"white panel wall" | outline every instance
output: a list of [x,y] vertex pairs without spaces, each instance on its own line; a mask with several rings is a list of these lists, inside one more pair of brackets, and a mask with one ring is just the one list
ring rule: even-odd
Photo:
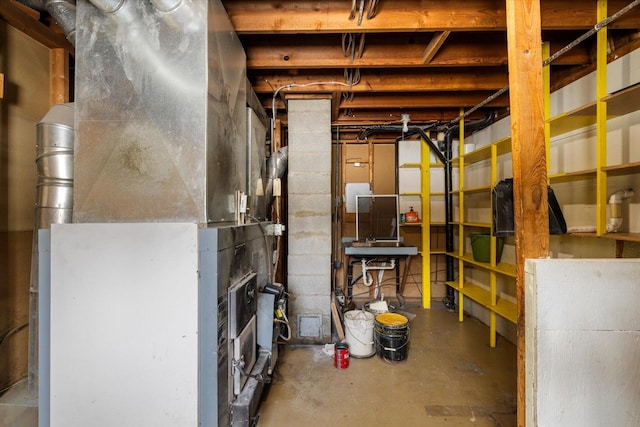
[[637,303],[640,299],[640,260],[605,260],[595,259],[569,260],[526,260],[526,396],[527,426],[617,426],[637,426],[640,415],[640,316],[637,310]]
[[51,276],[51,427],[198,426],[198,276],[197,224],[65,224],[52,226]]

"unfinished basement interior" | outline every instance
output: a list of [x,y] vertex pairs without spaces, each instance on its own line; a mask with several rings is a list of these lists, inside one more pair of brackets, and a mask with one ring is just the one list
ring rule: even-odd
[[476,427],[635,426],[640,424],[640,47],[640,0],[0,0],[0,427],[279,426],[472,426]]

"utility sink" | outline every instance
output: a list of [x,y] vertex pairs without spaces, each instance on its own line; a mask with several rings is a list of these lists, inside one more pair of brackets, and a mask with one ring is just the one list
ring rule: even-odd
[[400,247],[405,245],[400,242],[378,241],[354,241],[350,243],[354,247]]
[[343,245],[346,255],[369,256],[407,256],[417,254],[417,247],[413,246],[409,246],[400,241],[368,240],[352,240],[349,238],[343,238]]

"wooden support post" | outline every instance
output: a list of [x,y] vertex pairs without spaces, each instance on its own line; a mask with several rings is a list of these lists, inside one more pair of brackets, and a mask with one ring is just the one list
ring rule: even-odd
[[2,73],[0,73],[0,98],[1,100],[4,96],[4,74]]
[[274,118],[275,122],[272,129],[272,152],[276,151],[282,147],[282,124],[280,119]]
[[518,314],[517,333],[517,423],[519,427],[524,427],[526,422],[525,405],[525,377],[526,373],[525,358],[525,333],[524,262],[526,258],[546,258],[549,252],[547,182],[544,130],[540,1],[536,0],[506,0],[506,7],[512,143],[512,158],[514,181],[514,208],[516,255],[516,294]]
[[66,50],[59,48],[51,49],[50,56],[50,106],[69,102],[69,57]]

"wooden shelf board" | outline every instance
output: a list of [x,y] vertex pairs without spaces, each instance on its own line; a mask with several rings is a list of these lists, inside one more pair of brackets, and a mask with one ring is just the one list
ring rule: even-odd
[[511,137],[509,136],[497,141],[494,143],[497,147],[497,153],[499,156],[502,155],[507,154],[511,152]]
[[602,238],[614,240],[621,241],[640,242],[640,233],[609,233],[601,236]]
[[514,265],[503,262],[498,263],[495,267],[488,263],[481,262],[474,260],[472,253],[465,253],[461,258],[465,262],[471,264],[489,271],[491,271],[507,276],[512,277],[516,277],[516,266]]
[[515,324],[517,321],[517,305],[513,302],[503,298],[499,298],[495,306],[491,308],[495,313]]
[[405,222],[400,224],[401,227],[420,227],[422,226],[422,222],[418,222],[410,223]]
[[444,222],[431,222],[430,225],[433,226],[444,226],[447,224]]
[[469,298],[513,323],[517,323],[517,308],[515,303],[503,298],[498,299],[497,304],[492,306],[491,301],[491,296],[489,291],[477,285],[467,282],[466,281],[462,287],[460,287],[458,282],[454,281],[448,281],[445,283]]
[[575,237],[583,237],[596,238],[598,237],[596,233],[594,232],[574,232],[572,233],[568,233],[568,235]]
[[640,173],[640,162],[635,162],[631,163],[628,163],[616,165],[602,167],[602,170],[607,172],[607,176],[617,176],[631,174],[636,174]]
[[489,223],[470,222],[464,222],[463,225],[467,227],[490,228],[489,229],[491,228],[491,224]]
[[577,232],[575,233],[570,233],[569,232],[570,236],[578,237],[597,238],[601,238],[610,240],[623,241],[636,242],[640,242],[640,233],[629,233],[625,232],[615,233],[609,233],[599,236],[594,232]]
[[487,192],[491,191],[491,187],[489,186],[482,186],[480,187],[476,187],[468,189],[463,189],[462,192],[466,194],[470,194]]
[[432,248],[430,251],[431,254],[433,255],[437,255],[446,254],[446,249],[444,248]]
[[422,167],[421,163],[404,163],[398,166],[400,168],[416,168],[421,169]]
[[422,193],[418,192],[406,192],[404,193],[400,193],[399,196],[409,196],[416,197],[414,196],[422,197]]
[[570,111],[551,118],[547,121],[551,126],[551,136],[553,137],[559,135],[581,128],[595,124],[596,116],[596,103],[595,101]]
[[549,181],[552,183],[557,183],[578,181],[590,179],[595,179],[596,175],[596,168],[586,170],[563,173],[553,174],[548,176]]
[[617,116],[624,115],[637,110],[640,110],[640,83],[639,83],[609,95],[603,98],[603,101],[607,102],[607,114]]
[[462,155],[464,160],[466,166],[467,165],[490,159],[491,157],[491,145],[487,145],[478,148],[472,152]]

